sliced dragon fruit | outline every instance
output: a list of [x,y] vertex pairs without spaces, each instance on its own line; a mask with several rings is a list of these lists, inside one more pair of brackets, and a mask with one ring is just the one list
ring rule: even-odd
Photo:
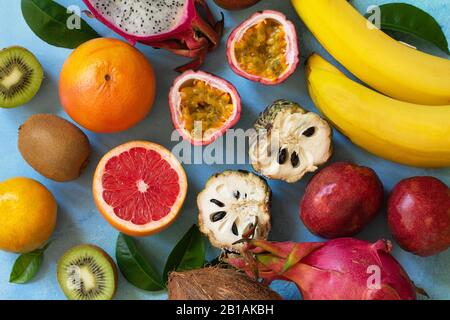
[[133,44],[139,42],[157,48],[166,49],[176,54],[195,59],[190,63],[176,69],[181,72],[190,69],[197,69],[203,63],[206,53],[218,46],[223,30],[223,16],[221,21],[216,21],[205,0],[83,0],[95,18],[126,39]]
[[267,85],[274,85],[284,82],[296,69],[299,62],[299,52],[295,27],[282,13],[271,10],[266,10],[254,14],[235,29],[231,34],[227,42],[227,55],[228,61],[233,71],[244,78]]
[[237,91],[233,85],[227,81],[216,76],[200,71],[195,72],[191,70],[185,72],[176,79],[169,93],[169,103],[174,126],[183,138],[192,144],[197,146],[202,145],[207,145],[213,142],[239,121],[241,110],[241,100]]

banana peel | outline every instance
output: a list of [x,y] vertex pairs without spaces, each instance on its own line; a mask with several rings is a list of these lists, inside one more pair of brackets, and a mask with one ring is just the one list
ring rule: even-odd
[[412,103],[426,105],[450,105],[450,60],[430,55],[407,46],[392,38],[369,22],[346,0],[291,0],[294,7],[303,21],[326,50],[355,76],[376,90],[395,99]]
[[450,105],[440,106],[432,106],[409,103],[393,99],[370,89],[350,79],[338,69],[317,54],[313,54],[307,61],[306,74],[309,93],[317,107],[323,114],[342,134],[346,136],[354,143],[364,149],[382,158],[406,165],[417,167],[431,168],[446,167],[450,166]]

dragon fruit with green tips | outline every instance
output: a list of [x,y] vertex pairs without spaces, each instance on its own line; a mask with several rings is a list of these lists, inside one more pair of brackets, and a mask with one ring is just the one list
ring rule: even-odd
[[372,243],[352,238],[339,238],[322,243],[316,242],[306,243],[284,242],[272,242],[261,240],[250,240],[240,256],[233,255],[225,259],[229,264],[269,283],[274,280],[284,280],[294,282],[297,286],[305,300],[416,300],[416,291],[421,293],[421,289],[417,289],[403,268],[391,254],[391,242],[382,240]]
[[178,55],[193,59],[191,62],[176,69],[181,72],[190,69],[198,69],[203,62],[207,53],[219,45],[223,29],[223,20],[217,21],[208,6],[205,0],[83,0],[94,17],[134,45],[138,42],[154,47],[168,50]]

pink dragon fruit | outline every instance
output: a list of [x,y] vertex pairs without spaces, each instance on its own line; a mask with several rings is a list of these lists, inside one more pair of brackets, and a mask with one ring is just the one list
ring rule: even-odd
[[249,242],[246,253],[239,257],[231,257],[227,259],[228,263],[238,268],[246,271],[249,275],[258,277],[270,282],[274,280],[285,280],[295,282],[305,300],[411,300],[416,299],[416,288],[402,267],[390,254],[391,248],[391,242],[380,240],[373,244],[352,238],[341,238],[322,243],[273,242],[254,240]]
[[[187,57],[192,58],[191,62],[176,69],[181,72],[190,69],[197,69],[203,62],[207,52],[218,46],[223,30],[223,14],[221,21],[216,21],[205,0],[83,0],[89,9],[93,16],[134,45],[137,41],[158,48],[166,49],[176,54]],[[203,20],[200,11],[205,18]]]

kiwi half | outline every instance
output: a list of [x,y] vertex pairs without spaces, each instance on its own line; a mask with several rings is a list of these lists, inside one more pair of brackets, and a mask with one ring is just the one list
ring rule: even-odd
[[44,75],[42,67],[38,60],[31,52],[24,48],[15,46],[1,50],[0,53],[0,107],[5,108],[14,108],[29,102],[37,93],[42,83]]
[[112,299],[116,291],[117,285],[117,269],[112,259],[107,253],[97,246],[84,244],[75,247],[66,252],[59,260],[57,270],[57,276],[59,284],[67,298],[71,300],[108,300]]

